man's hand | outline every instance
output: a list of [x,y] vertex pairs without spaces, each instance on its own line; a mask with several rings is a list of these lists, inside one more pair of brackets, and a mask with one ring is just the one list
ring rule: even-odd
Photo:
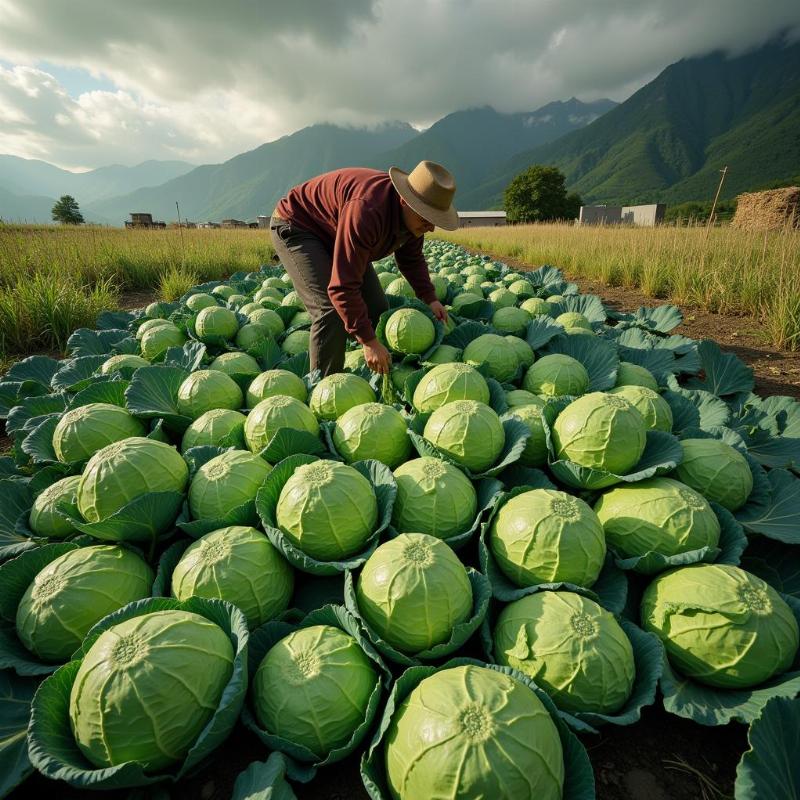
[[363,344],[363,350],[366,363],[369,368],[374,372],[382,374],[387,374],[391,366],[391,355],[385,346],[376,338]]
[[428,304],[431,310],[438,320],[439,320],[443,323],[447,323],[448,319],[447,311],[440,301],[436,300]]

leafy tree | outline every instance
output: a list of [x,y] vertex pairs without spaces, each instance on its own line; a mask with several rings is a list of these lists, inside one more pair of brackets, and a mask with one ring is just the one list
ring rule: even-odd
[[536,222],[563,219],[572,219],[578,216],[581,203],[580,196],[574,193],[567,195],[565,184],[565,177],[558,168],[540,165],[533,165],[513,179],[504,192],[504,206],[509,222]]
[[80,211],[78,203],[71,195],[62,195],[54,205],[51,212],[53,221],[60,222],[64,224],[71,224],[75,225],[84,223],[84,218]]

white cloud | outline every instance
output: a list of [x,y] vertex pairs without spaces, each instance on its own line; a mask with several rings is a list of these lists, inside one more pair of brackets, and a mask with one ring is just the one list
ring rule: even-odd
[[[78,6],[46,0],[0,0],[0,54],[17,68],[0,71],[0,151],[38,157],[66,165],[133,163],[150,157],[216,162],[311,123],[371,124],[398,118],[423,127],[452,110],[489,104],[503,111],[530,111],[547,102],[570,97],[623,99],[671,62],[719,48],[737,52],[759,44],[778,31],[800,27],[800,5],[794,0],[764,0],[757,6],[749,0],[592,0],[509,0],[365,0],[269,2],[198,0],[138,0],[135,15],[129,4],[84,0]],[[49,74],[32,66],[42,61],[83,69],[112,81],[119,91],[92,91],[73,98]]]

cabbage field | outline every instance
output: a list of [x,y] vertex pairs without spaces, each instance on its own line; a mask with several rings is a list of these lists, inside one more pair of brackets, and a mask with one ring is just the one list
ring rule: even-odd
[[800,403],[788,397],[757,397],[750,368],[714,344],[674,333],[683,317],[674,305],[616,313],[548,266],[523,273],[444,241],[424,245],[437,295],[450,311],[447,324],[436,320],[389,258],[374,265],[391,305],[376,330],[394,357],[389,376],[371,374],[358,347],[347,352],[344,372],[323,378],[309,370],[309,316],[280,265],[196,286],[176,303],[155,303],[135,312],[110,311],[71,335],[65,360],[36,354],[14,364],[0,380],[0,414],[13,449],[0,460],[0,794],[20,797],[32,773],[53,793],[98,791],[112,797],[168,797],[204,768],[230,769],[225,740],[243,727],[261,742],[261,755],[232,779],[225,795],[238,799],[306,797],[344,762],[358,765],[364,793],[374,800],[458,798],[585,800],[596,797],[592,743],[614,726],[635,726],[649,705],[700,726],[747,725],[749,747],[736,769],[736,800],[800,797]]

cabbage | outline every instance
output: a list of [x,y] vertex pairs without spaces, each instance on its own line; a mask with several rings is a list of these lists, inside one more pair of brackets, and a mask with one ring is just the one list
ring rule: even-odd
[[457,463],[473,472],[482,472],[496,463],[505,443],[505,432],[497,414],[486,404],[470,400],[463,400],[445,404],[433,412],[424,427],[424,438],[438,448]]
[[344,368],[347,370],[356,371],[367,366],[363,351],[363,348],[359,347],[359,348],[347,351],[345,354],[344,363]]
[[609,394],[621,397],[628,401],[642,416],[648,429],[658,430],[668,432],[672,431],[673,419],[672,411],[667,401],[656,392],[644,386],[638,385],[625,385],[609,390]]
[[112,375],[116,373],[120,373],[127,378],[131,376],[136,369],[143,366],[149,366],[149,362],[145,359],[139,356],[131,354],[118,354],[110,357],[100,366],[100,374],[105,375]]
[[155,772],[183,760],[218,706],[231,674],[234,656],[231,641],[222,628],[196,613],[168,609],[121,621],[101,633],[82,660],[70,693],[69,710],[71,723],[76,742],[84,756],[97,767],[107,767],[130,761],[140,762],[145,770]]
[[258,375],[250,384],[246,393],[246,399],[247,407],[252,409],[257,403],[266,398],[277,395],[286,395],[295,398],[304,404],[307,399],[307,387],[301,378],[292,372],[281,369],[272,369]]
[[117,546],[99,545],[74,549],[56,558],[39,571],[20,600],[16,613],[16,629],[20,641],[42,661],[56,663],[67,661],[79,646],[87,633],[100,619],[130,602],[149,596],[154,577],[153,572],[140,556],[130,550]]
[[59,461],[69,463],[86,461],[98,450],[113,442],[136,436],[144,436],[146,432],[145,425],[122,407],[107,403],[92,403],[69,410],[59,419],[54,431],[52,440],[53,448]]
[[173,322],[163,319],[157,318],[155,319],[148,319],[141,323],[137,329],[135,335],[138,340],[141,340],[148,331],[161,327],[165,327],[177,329]]
[[244,430],[245,440],[249,449],[257,453],[267,446],[279,429],[289,428],[307,432],[317,436],[319,432],[319,426],[316,418],[309,408],[297,399],[286,395],[273,395],[259,402],[254,406],[247,417]]
[[640,482],[616,487],[600,497],[594,508],[603,526],[608,544],[623,557],[641,556],[651,551],[670,556],[706,547],[716,547],[719,541],[720,531],[719,521],[706,500],[694,490],[679,482],[668,478],[651,478]]
[[196,312],[200,311],[204,308],[218,305],[217,301],[213,296],[206,293],[196,293],[187,298],[185,304],[189,310]]
[[319,460],[297,468],[281,490],[276,509],[276,521],[279,528],[293,544],[306,554],[318,560],[331,561],[342,559],[362,550],[375,529],[378,518],[377,500],[372,484],[353,467],[328,460]]
[[210,520],[221,519],[238,507],[255,500],[256,494],[272,467],[262,458],[249,452],[238,450],[231,450],[222,453],[208,461],[199,468],[192,479],[188,494],[189,509],[193,518],[199,520]]
[[458,400],[472,400],[488,404],[490,399],[490,392],[485,379],[474,367],[461,363],[437,365],[423,376],[415,388],[413,396],[413,406],[422,413],[433,411],[446,404]]
[[534,352],[528,343],[523,339],[513,335],[509,335],[504,337],[508,345],[513,351],[517,359],[518,364],[527,368],[534,362],[535,358]]
[[305,304],[300,296],[296,291],[292,290],[283,297],[282,305],[287,306],[295,306],[302,310],[306,310]]
[[206,369],[193,372],[179,385],[177,396],[177,408],[180,414],[196,419],[209,410],[222,408],[232,410],[241,408],[244,402],[242,392],[238,385],[231,377],[220,371],[211,369]]
[[589,588],[596,581],[603,566],[606,554],[606,546],[602,524],[596,514],[584,501],[563,492],[549,489],[534,489],[511,497],[494,517],[489,532],[489,547],[501,571],[517,586],[524,587],[542,583],[566,582]]
[[393,508],[392,525],[399,532],[420,532],[444,539],[466,532],[472,526],[478,510],[477,495],[471,482],[457,467],[435,458],[424,457],[409,461],[396,469],[393,474],[397,485],[397,495]]
[[433,345],[436,335],[434,324],[428,316],[419,310],[410,308],[401,308],[391,313],[385,325],[384,334],[391,350],[403,354],[420,354],[425,352]]
[[211,292],[214,296],[227,300],[237,292],[233,287],[225,284],[217,286],[213,288]]
[[312,390],[309,400],[309,407],[318,419],[333,421],[350,409],[356,406],[366,403],[374,403],[376,399],[373,389],[364,378],[350,373],[336,373],[323,378]]
[[276,337],[284,331],[284,325],[282,319],[274,310],[263,308],[252,312],[248,315],[249,323],[261,325],[268,328],[272,336]]
[[505,392],[505,398],[510,410],[520,406],[535,405],[543,407],[544,402],[540,397],[522,389],[513,389]]
[[392,384],[397,392],[404,392],[405,382],[412,373],[416,371],[415,367],[410,364],[401,364],[403,363],[391,366],[390,376]]
[[509,675],[481,666],[465,665],[442,670],[422,680],[405,699],[394,714],[386,736],[385,754],[386,775],[391,795],[396,800],[420,800],[424,798],[512,798],[516,800],[561,800],[564,783],[564,757],[557,728],[542,702],[530,688]]
[[450,345],[442,344],[435,348],[423,363],[424,366],[428,366],[452,363],[460,361],[462,351],[460,349]]
[[150,362],[159,359],[170,347],[182,347],[186,341],[184,334],[173,324],[167,323],[150,329],[141,337],[140,348],[142,356]]
[[401,652],[414,654],[449,640],[455,626],[468,620],[472,614],[473,602],[472,587],[466,569],[450,547],[439,539],[422,533],[404,533],[380,545],[364,564],[355,589],[359,613],[380,638]]
[[647,587],[642,598],[641,615],[644,628],[656,634],[664,644],[671,663],[686,676],[705,684],[725,689],[744,689],[756,686],[791,667],[798,648],[798,624],[792,610],[774,589],[761,579],[735,566],[723,564],[697,564],[669,571],[659,576]]
[[465,349],[462,357],[464,362],[476,367],[485,364],[491,377],[501,382],[505,382],[511,380],[517,371],[519,363],[515,353],[509,346],[504,337],[496,334],[483,334],[470,342]]
[[735,511],[746,503],[753,488],[753,474],[745,457],[735,448],[720,440],[708,438],[683,439],[680,444],[683,452],[683,458],[674,473],[675,477],[700,493],[707,499],[718,503],[731,511]]
[[637,385],[645,387],[654,391],[658,391],[658,384],[652,373],[647,369],[639,365],[630,362],[620,361],[617,373],[616,387]]
[[109,445],[96,452],[86,465],[78,487],[78,510],[87,522],[97,522],[106,519],[140,496],[148,493],[165,492],[184,493],[188,479],[188,467],[178,452],[172,446],[147,438],[133,437]]
[[531,320],[531,317],[524,309],[513,306],[497,309],[492,317],[491,324],[499,332],[503,334],[510,334],[519,337],[524,335],[528,324]]
[[626,399],[600,392],[593,392],[579,398],[568,405],[557,417],[552,428],[553,445],[557,459],[565,459],[585,467],[603,470],[620,475],[630,472],[640,460],[646,444],[646,424],[641,414]]
[[198,313],[194,323],[196,336],[202,341],[213,341],[217,339],[234,339],[239,329],[239,324],[235,313],[229,309],[217,306],[204,308]]
[[578,395],[584,394],[589,386],[589,376],[584,366],[577,360],[569,356],[561,354],[550,354],[542,357],[528,369],[524,377],[522,387],[533,394],[549,396]]
[[520,307],[529,313],[533,317],[543,315],[549,315],[553,307],[543,299],[536,297],[531,297],[523,302]]
[[252,693],[256,716],[261,726],[270,733],[310,750],[320,761],[333,750],[347,744],[366,717],[370,698],[379,680],[375,667],[354,638],[338,628],[328,625],[315,625],[297,630],[277,642],[266,654],[255,674]]
[[336,422],[332,432],[332,438],[337,451],[348,463],[370,458],[377,459],[392,469],[407,460],[411,451],[411,442],[407,434],[407,427],[404,418],[395,408],[379,403],[367,403],[353,407],[340,416]]
[[588,712],[600,714],[614,714],[624,706],[632,690],[635,674],[633,649],[629,639],[612,614],[592,600],[572,592],[562,591],[542,591],[522,598],[506,606],[499,615],[494,630],[494,650],[498,663],[512,667],[530,676],[538,686],[548,693],[560,709],[569,712]]
[[591,324],[587,318],[582,314],[578,312],[565,312],[555,317],[555,322],[561,325],[566,329],[577,328],[582,328],[591,331]]
[[516,303],[518,298],[514,292],[504,288],[499,288],[489,293],[488,298],[494,305],[498,309],[513,307]]
[[77,513],[77,492],[81,476],[76,475],[63,478],[55,482],[41,492],[34,501],[29,514],[28,523],[32,531],[37,535],[50,538],[63,538],[73,533],[76,529],[58,511],[59,505],[63,503],[72,507]]
[[310,346],[310,332],[307,330],[295,330],[287,335],[281,345],[281,349],[290,356],[293,356],[308,351]]
[[233,351],[222,353],[213,360],[207,369],[212,370],[216,370],[231,376],[240,375],[254,377],[261,373],[261,369],[256,359],[246,353]]
[[385,289],[386,294],[410,298],[414,298],[416,296],[413,288],[409,282],[403,277],[396,277]]
[[519,460],[523,466],[534,467],[541,467],[547,463],[548,454],[547,441],[543,421],[544,407],[540,400],[526,405],[513,406],[505,416],[517,418],[526,426],[530,434]]
[[312,321],[311,315],[305,311],[299,311],[290,319],[289,327],[295,327],[311,325]]
[[185,551],[173,571],[171,581],[171,594],[180,600],[195,596],[231,602],[243,612],[251,630],[280,615],[288,606],[293,592],[294,574],[290,565],[262,532],[247,526],[230,526],[208,533],[191,544]]
[[523,279],[518,279],[508,285],[508,290],[517,295],[534,295],[536,290],[534,286],[527,280]]
[[444,302],[447,296],[448,290],[448,286],[447,282],[444,278],[437,276],[431,276],[431,282],[433,286],[437,300]]
[[457,314],[465,307],[483,301],[483,293],[464,291],[454,297],[451,306],[453,312]]
[[245,448],[244,431],[246,417],[238,411],[226,409],[213,409],[203,414],[191,423],[184,433],[181,445],[181,450],[184,454],[189,448],[204,446]]

